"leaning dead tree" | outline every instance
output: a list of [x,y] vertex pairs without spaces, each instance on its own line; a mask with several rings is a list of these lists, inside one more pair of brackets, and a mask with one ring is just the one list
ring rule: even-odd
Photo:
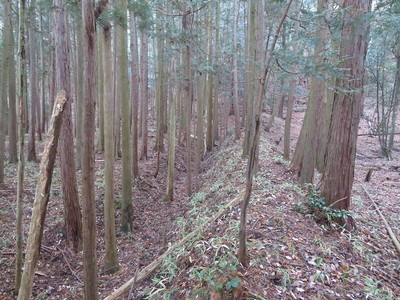
[[65,91],[61,91],[57,96],[49,126],[48,132],[48,136],[40,164],[40,172],[35,195],[34,203],[27,244],[25,260],[20,289],[18,295],[18,300],[29,300],[31,295],[33,280],[40,252],[41,243],[43,234],[45,217],[48,203],[54,165],[56,159],[58,143],[62,122],[63,113],[67,100]]

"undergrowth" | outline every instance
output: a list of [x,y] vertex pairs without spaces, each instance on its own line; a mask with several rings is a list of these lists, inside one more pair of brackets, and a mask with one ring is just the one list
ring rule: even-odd
[[[218,236],[205,241],[197,236],[178,249],[164,261],[158,273],[152,279],[152,284],[140,293],[146,299],[178,299],[186,289],[185,299],[210,299],[210,295],[217,293],[228,299],[233,299],[229,294],[240,285],[241,280],[238,274],[239,263],[235,255],[237,247],[238,220],[230,220],[227,228]],[[199,191],[188,200],[188,214],[183,218],[178,218],[176,222],[181,231],[179,236],[183,237],[199,226],[206,226],[205,221],[225,204],[219,201],[212,205],[213,201],[208,201],[212,198],[216,200],[230,198],[239,192],[234,182],[243,176],[238,163],[241,159],[237,151],[231,148],[222,150],[216,157],[217,163],[206,173],[212,182],[208,188],[209,193]],[[187,279],[183,283],[178,281],[183,277]],[[236,171],[239,176],[235,176]]]
[[325,199],[321,194],[319,190],[312,187],[306,197],[305,201],[299,202],[295,205],[294,210],[299,212],[314,219],[317,223],[322,224],[326,224],[335,229],[338,225],[336,221],[340,219],[348,219],[351,215],[349,211],[341,209],[335,209],[332,204],[327,206]]
[[[241,279],[238,274],[239,263],[234,252],[237,248],[236,239],[238,224],[238,220],[231,220],[230,225],[226,230],[224,235],[205,240],[199,239],[195,237],[189,242],[175,251],[175,253],[167,257],[164,261],[157,275],[153,276],[151,286],[145,290],[140,294],[147,299],[177,299],[177,294],[181,291],[175,287],[190,283],[191,288],[185,296],[189,299],[209,299],[212,293],[217,293],[231,299],[227,295],[239,286]],[[181,274],[186,279],[184,283],[178,281]]]

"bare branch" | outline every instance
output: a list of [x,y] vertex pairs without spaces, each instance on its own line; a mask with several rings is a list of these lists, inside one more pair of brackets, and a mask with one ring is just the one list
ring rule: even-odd
[[297,75],[300,73],[298,72],[293,72],[289,71],[282,67],[282,66],[279,62],[277,58],[276,61],[276,62],[279,67],[285,72],[289,74]]

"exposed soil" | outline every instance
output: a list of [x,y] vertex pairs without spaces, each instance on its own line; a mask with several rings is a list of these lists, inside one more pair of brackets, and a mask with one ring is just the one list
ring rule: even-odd
[[[129,299],[144,299],[150,295],[155,299],[248,299],[398,299],[400,295],[400,259],[379,217],[364,190],[363,186],[378,204],[396,235],[400,238],[399,192],[400,188],[399,137],[396,136],[394,160],[390,163],[381,155],[376,137],[360,136],[358,145],[354,191],[351,212],[358,228],[353,232],[331,229],[327,223],[317,224],[311,217],[297,212],[296,204],[306,199],[306,191],[297,186],[288,164],[282,157],[283,120],[277,118],[271,132],[262,132],[260,156],[260,170],[255,182],[248,219],[250,266],[246,269],[238,265],[236,259],[239,207],[234,208],[216,222],[209,224],[206,233],[181,249],[161,268],[162,272],[132,287]],[[237,196],[245,187],[244,173],[247,161],[241,157],[241,143],[229,135],[221,144],[220,151],[207,155],[202,166],[200,191],[191,199],[185,197],[186,174],[183,143],[177,151],[175,200],[172,204],[162,201],[165,192],[166,170],[166,156],[162,153],[159,177],[153,177],[156,166],[156,154],[150,151],[149,160],[140,162],[141,181],[133,183],[134,231],[131,235],[122,235],[118,229],[117,236],[120,271],[114,275],[105,275],[101,267],[104,255],[103,224],[103,171],[104,157],[100,154],[96,155],[96,180],[99,276],[99,294],[104,298],[166,250],[172,244],[201,224],[223,204]],[[83,294],[81,253],[75,254],[67,249],[63,238],[62,201],[60,187],[60,171],[56,167],[46,221],[42,250],[33,288],[34,299],[82,299]],[[0,188],[0,299],[13,299],[15,226],[16,165],[6,165],[6,182]],[[27,163],[25,175],[24,222],[24,236],[27,236],[38,170],[38,163]],[[296,103],[292,132],[292,149],[294,149],[305,108],[304,100]],[[116,161],[115,188],[116,200],[121,196],[121,159]],[[364,184],[364,179],[369,168],[374,168],[371,181]],[[366,122],[362,120],[359,133],[367,133]]]

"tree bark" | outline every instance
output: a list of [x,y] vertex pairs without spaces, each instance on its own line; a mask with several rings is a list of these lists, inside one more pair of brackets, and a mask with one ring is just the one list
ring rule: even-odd
[[195,165],[194,169],[196,184],[196,188],[198,191],[200,184],[199,182],[200,180],[199,176],[200,172],[201,160],[202,160],[204,153],[204,103],[206,83],[206,75],[202,74],[198,79],[197,90],[197,117],[196,132],[195,155]]
[[[61,130],[60,143],[60,163],[64,209],[64,223],[67,243],[76,253],[79,249],[82,241],[82,217],[79,203],[77,182],[76,177],[73,131],[71,109],[71,103],[66,103],[63,118],[63,126]],[[56,90],[65,90],[67,99],[71,97],[71,83],[69,67],[68,50],[68,42],[66,25],[66,14],[65,12],[67,3],[66,0],[55,0],[54,17],[55,56],[56,58]]]
[[4,17],[5,23],[3,27],[3,33],[2,37],[3,41],[3,45],[1,63],[1,67],[3,71],[0,75],[0,138],[0,184],[4,183],[4,160],[3,158],[5,153],[6,119],[7,93],[7,83],[9,79],[7,75],[8,74],[9,58],[9,54],[10,50],[8,47],[8,41],[9,37],[8,34],[9,32],[8,27],[10,24],[7,19],[8,19],[8,12],[9,6],[8,1],[5,1],[4,6]]
[[290,91],[289,91],[287,107],[286,114],[285,122],[284,137],[284,158],[288,160],[290,159],[290,148],[291,124],[293,109],[294,103],[295,97],[294,99],[295,85],[295,79],[292,79],[290,83]]
[[18,132],[19,136],[18,143],[18,176],[17,189],[16,212],[16,238],[15,283],[15,294],[19,289],[21,284],[21,280],[23,259],[22,255],[23,245],[23,226],[22,222],[23,212],[23,199],[24,193],[23,188],[25,160],[24,153],[25,131],[25,110],[26,88],[26,62],[25,39],[25,22],[26,0],[19,0],[19,9],[18,18],[19,22],[18,33],[18,53],[17,82],[17,91],[19,111],[19,121]]
[[[167,178],[167,183],[166,196],[165,198],[167,202],[172,202],[174,198],[174,185],[175,163],[175,159],[176,137],[176,96],[174,93],[172,84],[170,84],[170,89],[169,100],[170,98],[169,109],[168,144],[168,155]],[[171,68],[175,68],[172,65]]]
[[84,297],[85,300],[94,300],[98,299],[97,282],[97,266],[96,243],[96,214],[94,164],[95,159],[94,152],[95,111],[96,76],[96,53],[94,6],[94,2],[90,0],[82,0],[82,17],[83,39],[84,66],[83,79],[84,118],[83,127],[84,130],[83,135],[82,164],[82,205],[83,253]]
[[120,5],[122,20],[124,20],[119,32],[118,51],[118,60],[119,84],[120,82],[119,90],[121,109],[122,134],[121,138],[122,154],[122,191],[121,214],[121,229],[124,233],[132,232],[133,211],[132,200],[132,162],[131,158],[132,154],[131,149],[130,133],[131,115],[131,100],[129,94],[128,56],[127,49],[128,49],[127,40],[127,12],[128,0],[120,0],[119,5]]
[[83,24],[79,23],[77,33],[76,32],[77,38],[77,63],[78,67],[76,71],[78,76],[78,83],[76,88],[77,90],[77,95],[75,100],[76,116],[76,124],[75,122],[76,130],[75,136],[76,146],[76,164],[77,162],[76,168],[81,170],[82,158],[83,136],[83,112],[84,108],[83,89],[83,64],[84,66],[83,59],[83,40],[82,25]]
[[130,37],[131,63],[131,84],[132,120],[132,174],[134,178],[139,178],[138,152],[138,122],[139,88],[139,79],[138,44],[137,40],[136,19],[134,14],[130,15]]
[[256,73],[255,64],[256,59],[255,55],[256,51],[256,0],[248,0],[248,7],[249,5],[247,20],[248,20],[247,39],[247,43],[248,53],[246,69],[247,69],[246,90],[246,116],[245,133],[243,143],[243,157],[248,157],[251,145],[252,128],[254,120],[253,107],[254,106],[255,90],[256,87],[255,82]]
[[[193,88],[191,76],[191,48],[188,40],[184,47],[184,95],[186,111],[186,165],[187,173],[186,188],[187,196],[190,197],[192,193],[192,173],[191,152],[192,148],[191,137],[191,128],[192,110]],[[184,34],[189,35],[190,19],[190,8],[187,13],[182,17],[182,29]]]
[[[320,183],[321,195],[325,197],[326,205],[333,204],[333,208],[338,209],[349,209],[351,198],[351,191],[354,178],[354,172],[358,126],[362,109],[364,66],[368,42],[367,37],[368,25],[365,15],[371,11],[371,0],[366,1],[360,0],[346,0],[343,5],[346,10],[341,37],[340,53],[342,76],[336,80],[336,87],[333,102],[332,114],[330,122],[327,151],[325,157],[325,166]],[[346,220],[338,220],[340,224],[345,224]]]
[[[212,152],[214,144],[213,139],[213,113],[214,107],[213,102],[213,98],[212,75],[209,71],[207,75],[206,88],[207,110],[207,117],[206,140],[206,148],[207,152]],[[213,58],[212,60],[213,55],[212,30],[211,19],[212,21],[211,13],[209,13],[209,22],[210,24],[208,28],[208,64],[212,66]]]
[[397,45],[396,53],[397,67],[394,90],[393,97],[393,109],[391,117],[391,121],[389,138],[388,147],[390,151],[392,151],[394,143],[394,139],[396,127],[396,122],[399,108],[400,100],[400,44]]
[[60,134],[63,118],[63,114],[67,100],[67,96],[64,90],[58,94],[55,104],[51,120],[49,125],[48,136],[40,164],[40,171],[34,201],[26,250],[24,269],[22,276],[20,289],[18,295],[18,300],[29,300],[31,296],[33,281],[39,257],[44,228],[44,225],[48,202],[50,194],[50,190],[54,165],[56,159],[58,143],[58,138]]
[[[97,101],[98,111],[97,109],[98,133],[97,144],[96,148],[97,152],[104,152],[104,125],[105,127],[104,120],[104,93],[105,95],[104,89],[105,81],[112,77],[106,78],[104,74],[106,72],[104,68],[103,63],[102,56],[103,58],[104,45],[99,38],[98,47],[98,85],[98,93],[97,97],[98,103]],[[103,35],[100,32],[99,35]]]
[[[296,171],[301,184],[312,183],[314,178],[314,171],[319,153],[322,149],[322,137],[324,125],[324,113],[327,100],[327,85],[326,81],[320,77],[314,76],[311,79],[310,94],[306,112],[303,123],[300,136],[296,146],[295,154],[293,158],[292,169]],[[314,61],[318,66],[323,60],[328,41],[328,30],[325,23],[325,18],[320,17],[318,21],[317,34],[318,39],[315,48],[315,54]],[[328,0],[318,0],[318,13],[323,14],[328,8]],[[299,141],[301,137],[304,141]]]
[[[165,43],[163,35],[163,30],[160,23],[157,23],[157,31],[158,35],[156,43],[157,43],[157,75],[156,98],[156,126],[157,132],[154,150],[158,153],[159,158],[160,152],[164,152],[164,126],[163,128],[164,120],[163,120],[165,105],[164,92],[165,88],[164,83],[164,53]],[[160,12],[157,12],[157,18],[162,22],[162,16]],[[157,166],[157,171],[159,167],[159,160]]]
[[220,81],[219,74],[219,70],[220,48],[219,26],[220,20],[220,6],[219,2],[216,2],[215,19],[215,55],[214,53],[215,59],[215,74],[213,74],[213,87],[214,91],[213,106],[213,140],[214,146],[219,139],[220,139],[219,132],[219,79]]
[[237,55],[238,57],[237,50],[237,37],[238,15],[238,9],[239,4],[238,0],[234,0],[234,5],[233,18],[234,16],[233,25],[233,68],[232,75],[233,85],[234,105],[235,127],[235,138],[236,140],[240,138],[240,125],[239,106],[238,83],[238,68]]
[[[46,60],[44,53],[44,43],[43,38],[39,39],[40,65],[40,73],[41,71],[40,80],[40,99],[41,97],[40,104],[40,126],[41,124],[40,131],[41,133],[45,133],[46,129],[46,94],[46,76],[47,72],[45,69],[45,58]],[[39,23],[39,30],[40,32],[44,32],[43,23],[43,9],[40,10]]]
[[[18,140],[17,125],[17,114],[16,91],[16,83],[15,78],[16,74],[15,65],[15,60],[13,50],[9,59],[8,74],[8,86],[9,108],[9,124],[8,128],[9,136],[9,163],[17,163],[18,159],[17,140]],[[10,29],[9,49],[14,49],[14,40],[13,35],[12,24],[10,24]],[[11,13],[11,9],[9,9],[9,14]],[[10,20],[11,23],[11,16],[9,16]]]
[[28,16],[29,22],[28,32],[29,34],[29,74],[30,102],[30,117],[28,149],[27,150],[28,152],[27,157],[28,161],[37,161],[36,152],[36,145],[35,141],[36,137],[36,120],[38,96],[37,87],[37,51],[36,42],[37,44],[36,32],[34,28],[36,19],[35,12],[35,6],[36,1],[32,0],[30,4],[30,11]]
[[[5,135],[8,128],[9,141],[8,150],[10,163],[17,163],[17,124],[16,111],[15,78],[15,66],[13,50],[14,46],[11,10],[11,4],[9,0],[5,0],[3,6],[4,11],[3,28],[3,44],[1,66],[3,71],[1,75],[1,83],[0,114],[1,118],[0,123],[0,158],[3,158],[5,153]],[[1,159],[0,164],[0,183],[2,183],[4,178],[4,159]],[[7,119],[7,106],[9,107],[9,115]],[[8,105],[7,105],[7,99],[8,97]]]
[[119,42],[119,37],[121,33],[122,29],[120,26],[116,26],[115,32],[114,45],[114,125],[115,147],[115,154],[116,158],[120,157],[122,156],[121,147],[121,106],[120,99],[121,101],[120,92],[120,81],[118,69],[119,61],[118,62],[119,45],[118,40]]
[[[104,80],[104,132],[105,136],[104,153],[105,157],[104,178],[104,185],[105,189],[104,196],[104,215],[105,247],[104,270],[106,274],[111,274],[117,272],[119,268],[118,261],[118,257],[116,245],[116,239],[114,197],[114,143],[113,116],[114,112],[113,93],[113,82],[110,80]],[[111,26],[104,26],[102,34],[101,43],[103,43],[103,57],[102,57],[104,69],[106,73],[104,74],[105,78],[112,78],[112,63],[111,40]]]
[[141,118],[142,140],[140,158],[147,160],[148,132],[148,95],[149,97],[148,88],[148,39],[147,32],[144,28],[141,31],[141,92]]

